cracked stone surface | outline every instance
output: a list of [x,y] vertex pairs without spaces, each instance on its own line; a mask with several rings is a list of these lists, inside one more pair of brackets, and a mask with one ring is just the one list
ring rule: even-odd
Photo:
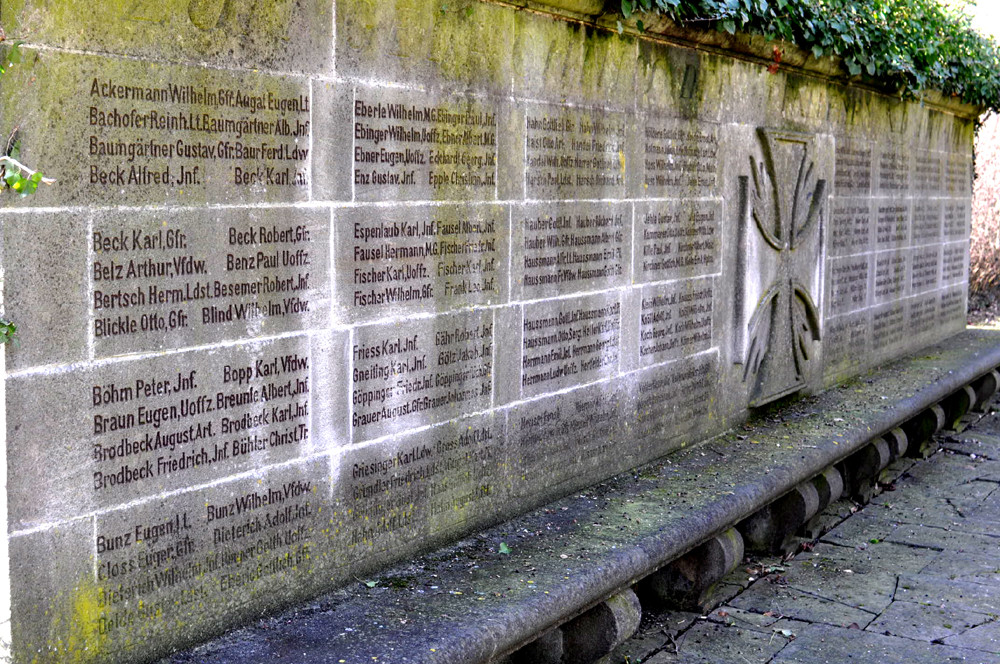
[[[739,594],[702,618],[682,620],[668,637],[639,633],[643,648],[623,646],[606,660],[610,664],[672,664],[676,662],[743,662],[750,664],[877,662],[972,662],[1000,664],[1000,414],[995,406],[961,433],[943,432],[936,439],[943,449],[926,460],[894,464],[882,479],[884,491],[864,507],[841,501],[827,508],[833,528],[789,560],[748,558],[725,581]],[[644,618],[644,625],[669,625],[672,613]]]

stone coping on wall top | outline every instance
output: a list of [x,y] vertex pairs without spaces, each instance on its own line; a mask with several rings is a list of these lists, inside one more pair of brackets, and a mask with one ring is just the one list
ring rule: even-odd
[[[808,50],[791,43],[743,33],[731,34],[713,29],[699,29],[677,23],[663,16],[643,15],[644,28],[640,32],[633,21],[624,21],[616,10],[620,3],[601,0],[517,0],[505,3],[528,9],[535,9],[573,20],[582,20],[612,31],[617,30],[619,21],[628,36],[655,40],[730,56],[736,56],[770,65],[773,61],[775,46],[781,51],[780,69],[799,73],[899,98],[899,91],[867,81],[859,76],[850,76],[839,57],[831,56],[816,57]],[[924,104],[962,117],[975,118],[981,115],[984,109],[932,90],[921,91],[919,101]]]
[[1000,331],[970,330],[824,393],[757,414],[753,421],[731,432],[595,486],[394,569],[359,578],[357,583],[164,660],[160,663],[352,663],[371,662],[454,664],[488,662],[515,650],[546,629],[568,620],[726,529],[867,443],[1000,365]]

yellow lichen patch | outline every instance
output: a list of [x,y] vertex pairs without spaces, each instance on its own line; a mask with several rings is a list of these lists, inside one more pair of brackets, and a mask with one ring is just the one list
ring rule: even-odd
[[79,580],[72,589],[57,595],[52,601],[49,611],[50,623],[47,641],[44,648],[39,648],[32,660],[33,664],[41,664],[45,662],[58,662],[62,664],[80,664],[101,661],[106,658],[109,637],[99,629],[102,612],[100,601],[100,590],[93,578],[88,575]]

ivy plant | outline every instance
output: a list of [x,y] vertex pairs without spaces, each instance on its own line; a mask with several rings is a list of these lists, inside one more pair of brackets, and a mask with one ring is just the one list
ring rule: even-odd
[[[23,197],[34,193],[40,183],[51,184],[54,180],[44,177],[40,171],[34,170],[26,166],[19,161],[20,153],[20,141],[16,140],[16,128],[8,139],[3,153],[0,157],[0,190],[9,189]],[[12,66],[20,63],[22,59],[20,48],[24,41],[17,40],[8,43],[5,32],[0,27],[0,83]]]
[[643,30],[642,13],[665,16],[679,23],[733,33],[738,31],[791,42],[811,52],[815,57],[834,56],[841,58],[846,75],[865,78],[889,87],[904,95],[916,95],[925,90],[933,89],[1000,113],[1000,51],[996,43],[975,31],[963,7],[941,5],[937,0],[621,0],[621,13],[624,19],[635,19],[638,29]]

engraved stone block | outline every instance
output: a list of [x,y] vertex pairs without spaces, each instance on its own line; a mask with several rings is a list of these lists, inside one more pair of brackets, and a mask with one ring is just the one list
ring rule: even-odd
[[544,105],[528,105],[525,116],[526,138],[525,172],[526,197],[530,199],[592,199],[625,198],[625,175],[629,166],[626,148],[626,134],[629,123],[626,113]]
[[941,192],[942,184],[943,161],[941,153],[928,150],[919,150],[914,152],[913,173],[913,179],[912,183],[915,194],[919,193],[925,195],[936,195]]
[[137,351],[184,347],[324,327],[329,321],[329,214],[328,210],[280,208],[227,208],[210,211],[188,211],[173,213],[95,212],[89,244],[90,256],[87,272],[91,275],[87,298],[94,351],[98,357]]
[[719,271],[721,256],[722,215],[721,204],[715,201],[684,200],[637,203],[635,227],[635,261],[633,281],[646,283],[712,274]]
[[915,336],[921,336],[926,335],[934,330],[938,322],[938,303],[939,297],[938,293],[930,292],[907,299],[907,317],[909,331]]
[[827,279],[827,314],[833,316],[865,308],[869,303],[869,277],[872,257],[864,255],[854,257],[828,260]]
[[[15,97],[0,98],[10,113],[4,117],[17,118],[25,156],[60,183],[46,191],[46,204],[99,205],[138,205],[293,202],[308,199],[310,180],[311,93],[308,80],[301,77],[183,66],[46,51],[45,55],[13,69],[11,75],[23,78],[3,90],[20,90]],[[46,85],[29,85],[28,76],[46,81]],[[60,131],[49,131],[48,126],[58,126]],[[12,126],[2,128],[9,135]]]
[[908,341],[913,341],[908,337],[905,322],[905,306],[903,302],[894,302],[872,310],[872,344],[873,350],[878,357],[886,357],[905,350]]
[[911,244],[915,246],[930,244],[934,244],[940,241],[942,230],[942,204],[940,200],[914,199],[911,204],[912,210]]
[[938,286],[941,276],[941,249],[939,245],[912,249],[912,268],[910,284],[912,293],[919,293],[934,289]]
[[631,261],[631,208],[626,204],[597,203],[554,204],[545,203],[513,208],[514,230],[511,256],[513,300],[530,300],[585,291],[593,291],[628,285]]
[[947,200],[943,202],[944,220],[944,237],[945,241],[954,240],[962,240],[968,238],[970,233],[971,217],[971,206],[967,198],[964,200]]
[[939,318],[939,323],[944,327],[954,325],[964,327],[965,316],[967,309],[967,294],[966,287],[964,284],[956,287],[951,287],[941,291],[940,295]]
[[442,205],[388,208],[371,206],[348,208],[334,212],[338,279],[336,286],[338,318],[346,322],[370,321],[418,313],[430,313],[475,306],[497,304],[507,299],[508,211],[499,205],[470,206]]
[[621,302],[618,292],[608,292],[575,298],[534,302],[525,305],[522,337],[521,376],[521,396],[527,398],[610,377],[618,372],[621,341]]
[[[8,419],[12,424],[10,465],[20,470],[9,479],[12,527],[23,528],[125,503],[143,497],[208,482],[254,468],[290,460],[313,452],[318,447],[342,442],[315,438],[312,414],[314,384],[332,377],[314,375],[310,340],[301,336],[284,339],[126,361],[107,362],[70,372],[25,375],[7,382]],[[47,404],[46,418],[37,417],[38,403]]]
[[342,454],[334,476],[335,514],[333,520],[343,546],[332,558],[331,565],[344,568],[361,564],[368,567],[389,562],[421,547],[423,541],[469,530],[492,520],[509,496],[509,482],[502,427],[504,418],[490,414],[464,418],[402,436],[388,438]]
[[507,435],[514,493],[524,506],[533,505],[588,485],[611,472],[627,469],[640,462],[636,456],[638,441],[624,430],[628,395],[624,382],[617,379],[530,401],[507,410]]
[[942,250],[941,275],[941,282],[945,284],[964,283],[968,280],[969,260],[969,246],[967,242],[958,242],[943,245]]
[[[338,176],[346,163],[352,163],[351,178],[355,199],[361,201],[407,200],[489,200],[497,198],[497,104],[489,99],[462,95],[432,94],[358,85],[355,89],[352,121],[354,141],[350,159],[342,150],[325,150],[317,167],[321,185]],[[337,106],[336,89],[332,89],[317,100],[324,106]],[[335,132],[342,128],[331,126],[327,130]]]
[[871,251],[873,244],[872,203],[868,199],[860,198],[845,198],[839,197],[833,199],[829,224],[829,255],[836,256],[862,254]]
[[668,119],[652,115],[646,117],[641,132],[642,172],[641,189],[643,196],[649,198],[706,198],[720,195],[719,164],[720,160],[718,127],[713,124],[689,122]]
[[905,196],[909,193],[911,174],[911,158],[908,152],[901,146],[890,145],[877,148],[875,152],[877,159],[874,165],[874,169],[877,175],[877,194],[885,196]]
[[493,312],[487,309],[410,320],[405,325],[396,322],[358,327],[353,336],[352,415],[353,442],[359,442],[455,418],[460,415],[488,409],[492,405],[494,324]]
[[637,372],[631,384],[634,408],[628,415],[633,423],[631,435],[652,447],[645,452],[649,456],[661,455],[702,437],[705,431],[722,429],[715,409],[719,399],[719,357],[717,351],[709,351],[674,362],[659,365]]
[[707,350],[713,345],[714,280],[710,278],[699,278],[643,287],[640,294],[638,362],[643,367],[662,362],[677,359]]
[[[152,643],[161,648],[175,647],[202,637],[207,621],[218,627],[236,625],[280,604],[305,597],[320,579],[313,575],[322,556],[323,530],[328,511],[328,461],[324,459],[264,470],[247,477],[172,496],[169,500],[157,498],[96,516],[91,546],[96,553],[89,600],[101,609],[93,623],[78,625],[122,661],[141,658]],[[86,593],[89,584],[81,584],[80,590]]]
[[880,250],[893,249],[905,246],[909,241],[910,222],[909,217],[909,202],[899,199],[894,200],[878,199],[872,203],[876,210],[875,227],[876,248]]
[[[875,268],[873,297],[876,303],[899,299],[907,292],[909,254],[907,249],[895,252],[881,252],[874,255]],[[914,284],[918,281],[916,274],[914,274]]]
[[828,384],[840,378],[858,374],[865,370],[870,359],[871,337],[871,321],[867,310],[845,315],[827,318],[825,322],[825,335],[823,343],[824,377]]
[[947,195],[965,198],[971,195],[973,177],[974,177],[972,160],[965,154],[959,153],[954,153],[949,156],[945,173],[945,188]]

